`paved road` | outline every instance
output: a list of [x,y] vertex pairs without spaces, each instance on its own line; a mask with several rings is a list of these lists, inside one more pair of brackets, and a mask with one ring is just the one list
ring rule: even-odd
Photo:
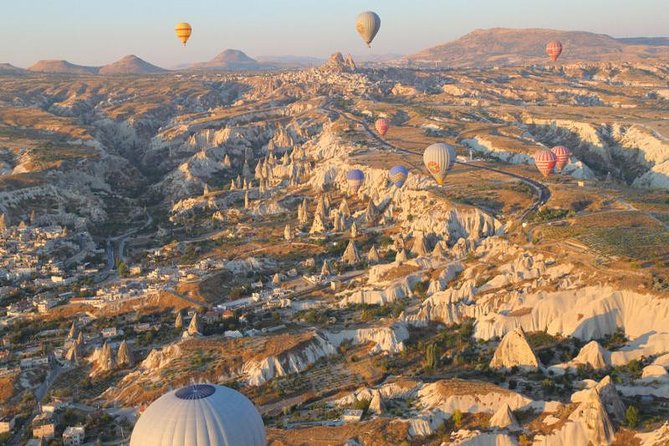
[[[458,164],[489,171],[516,178],[531,187],[535,190],[537,197],[531,206],[525,210],[520,219],[521,221],[531,212],[535,211],[545,204],[550,199],[551,195],[550,189],[545,185],[535,180],[521,175],[496,168],[469,163],[455,162]],[[362,126],[369,135],[380,144],[397,152],[420,157],[420,153],[397,147],[385,140],[363,120],[356,117],[350,113],[328,107],[323,107],[324,110],[333,113],[343,115],[348,119],[357,123]],[[420,170],[423,168],[412,164],[416,168]]]

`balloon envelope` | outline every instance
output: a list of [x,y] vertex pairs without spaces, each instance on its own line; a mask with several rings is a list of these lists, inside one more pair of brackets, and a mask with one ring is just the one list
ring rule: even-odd
[[551,151],[556,157],[556,168],[560,173],[563,169],[569,162],[571,154],[570,150],[564,146],[556,146],[551,149]]
[[438,184],[443,185],[444,184],[447,172],[452,169],[456,159],[456,154],[453,147],[444,143],[437,143],[431,145],[425,150],[423,158],[425,166]]
[[395,166],[391,168],[389,174],[390,174],[390,178],[393,183],[396,187],[401,188],[406,181],[408,177],[409,171],[406,167],[399,165],[401,166]]
[[557,159],[555,154],[549,150],[538,150],[534,156],[535,164],[537,168],[541,173],[544,177],[548,177],[552,172],[556,165]]
[[371,11],[365,11],[358,15],[356,22],[356,30],[366,44],[369,46],[380,29],[381,21],[379,15]]
[[352,193],[357,193],[364,181],[364,174],[361,170],[357,169],[352,169],[354,170],[349,171],[347,175],[347,180],[349,188]]
[[177,36],[185,46],[191,35],[192,31],[191,25],[185,22],[181,22],[176,25],[175,30]]
[[390,126],[390,124],[388,120],[383,118],[379,118],[375,123],[375,127],[378,132],[381,136],[385,136]]
[[556,62],[560,56],[563,50],[563,46],[561,42],[557,40],[548,43],[546,47],[546,54],[551,58],[553,62]]

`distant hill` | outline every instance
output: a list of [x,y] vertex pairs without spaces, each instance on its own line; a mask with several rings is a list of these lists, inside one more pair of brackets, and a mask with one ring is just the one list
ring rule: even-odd
[[26,70],[19,68],[7,63],[0,63],[0,74],[21,74],[25,73]]
[[53,73],[76,74],[98,74],[99,68],[86,66],[76,65],[64,60],[41,60],[28,68],[28,70],[34,72]]
[[208,62],[194,64],[189,67],[189,69],[209,70],[226,70],[233,71],[254,70],[263,69],[263,66],[259,62],[245,54],[243,51],[232,49],[227,49],[219,54]]
[[545,46],[547,42],[557,39],[563,43],[564,49],[560,62],[565,63],[581,62],[636,61],[651,59],[659,59],[669,61],[669,48],[658,44],[662,39],[646,39],[642,38],[616,39],[608,35],[574,31],[563,31],[544,29],[516,29],[494,28],[474,31],[455,41],[424,50],[418,53],[405,57],[403,61],[418,65],[436,65],[454,67],[475,67],[541,64],[550,62],[545,54]]
[[99,74],[104,75],[138,74],[154,74],[167,72],[167,70],[151,64],[134,55],[129,55],[111,64],[105,65],[99,69]]

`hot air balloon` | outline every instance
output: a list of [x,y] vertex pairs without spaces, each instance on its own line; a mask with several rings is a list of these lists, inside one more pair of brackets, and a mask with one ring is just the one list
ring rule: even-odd
[[546,46],[546,54],[551,58],[553,62],[556,62],[560,56],[563,50],[563,46],[561,42],[557,40],[549,42]]
[[551,151],[556,157],[556,168],[560,173],[569,162],[571,154],[570,150],[564,146],[556,146],[551,149]]
[[347,180],[350,192],[354,194],[358,192],[364,181],[364,174],[361,170],[357,169],[352,169],[354,170],[349,171],[347,175]]
[[453,147],[444,143],[435,143],[426,148],[423,158],[425,166],[439,185],[443,185],[445,183],[446,173],[453,168],[456,158],[456,154]]
[[375,123],[375,127],[379,134],[383,137],[387,132],[390,126],[390,124],[389,120],[383,118],[379,118]]
[[395,166],[390,169],[389,173],[390,179],[397,188],[401,188],[406,181],[408,177],[409,171],[406,167],[399,165],[400,166]]
[[548,177],[556,166],[557,158],[555,154],[549,150],[539,150],[534,154],[534,158],[537,169],[541,172],[544,177]]
[[181,22],[176,25],[175,30],[177,36],[185,46],[191,35],[192,31],[191,25],[185,22]]
[[369,47],[379,30],[381,23],[380,17],[375,13],[371,11],[365,11],[358,15],[356,22],[356,30],[363,40]]

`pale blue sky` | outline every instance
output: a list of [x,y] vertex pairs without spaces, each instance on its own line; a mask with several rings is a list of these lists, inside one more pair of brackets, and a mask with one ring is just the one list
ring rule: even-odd
[[[371,50],[376,53],[409,53],[454,39],[477,28],[504,27],[539,27],[607,33],[616,37],[633,36],[669,36],[669,0],[242,0],[0,0],[2,24],[0,28],[0,61],[25,67],[39,59],[58,58],[81,64],[98,65],[108,63],[128,54],[135,54],[153,63],[167,67],[183,63],[207,60],[225,48],[241,49],[252,56],[293,54],[324,57],[337,50],[360,54],[368,51],[355,32],[353,23],[358,12],[368,9],[378,12],[382,19],[382,27]],[[173,27],[180,20],[189,21],[195,30],[188,46],[183,48],[174,35]]]

